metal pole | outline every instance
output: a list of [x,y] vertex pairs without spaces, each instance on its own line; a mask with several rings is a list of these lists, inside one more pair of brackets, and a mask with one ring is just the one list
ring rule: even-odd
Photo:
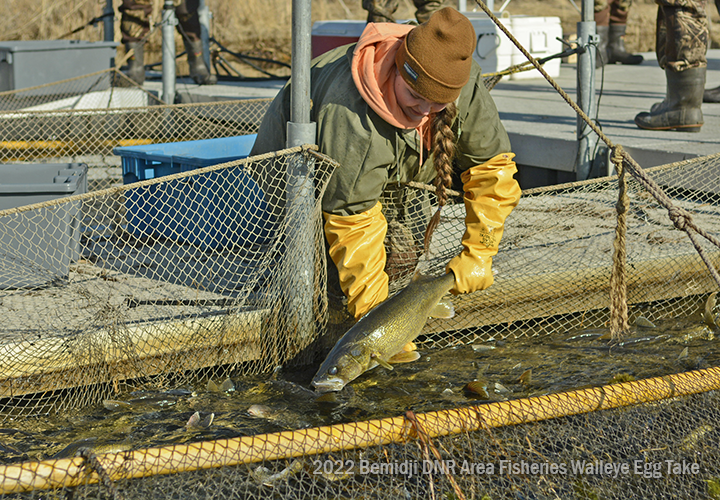
[[204,0],[199,0],[198,14],[201,30],[202,52],[204,61],[208,70],[211,68],[210,54],[209,45],[211,13]]
[[311,107],[310,90],[311,35],[311,0],[293,0],[292,23],[292,55],[291,78],[292,82],[290,120],[287,127],[287,148],[315,143],[315,124],[310,122],[310,111]]
[[107,0],[106,5],[103,11],[104,16],[103,19],[103,23],[104,41],[109,42],[114,41],[114,13],[113,4],[112,0]]
[[[308,230],[310,224],[314,224],[313,215],[314,197],[313,174],[314,165],[312,161],[303,155],[297,155],[288,162],[287,180],[288,184],[286,211],[286,218],[288,231],[286,243],[289,272],[286,307],[286,314],[289,329],[301,345],[314,335],[314,323],[313,304],[315,295],[314,284],[315,249],[314,240],[314,231]],[[310,120],[311,114],[310,79],[311,47],[311,0],[293,0],[292,13],[292,48],[290,120],[287,124],[287,148],[316,143],[316,124]]]
[[[577,101],[581,109],[591,118],[595,116],[596,110],[595,87],[595,67],[597,39],[594,17],[594,0],[582,0],[581,20],[577,25],[579,46],[588,49],[578,55],[577,74]],[[579,116],[577,122],[578,152],[576,162],[576,180],[584,180],[589,178],[592,166],[594,153],[598,138]]]
[[174,37],[177,21],[175,14],[175,7],[172,0],[164,0],[162,20],[162,75],[163,101],[168,104],[174,104],[175,96],[176,74],[176,61],[175,41]]

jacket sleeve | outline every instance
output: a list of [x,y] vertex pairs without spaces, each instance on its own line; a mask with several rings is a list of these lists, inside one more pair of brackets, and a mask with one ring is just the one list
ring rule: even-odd
[[461,93],[458,104],[458,152],[457,165],[460,172],[464,172],[470,168],[485,163],[500,154],[511,152],[510,140],[498,114],[497,108],[489,92],[485,87],[479,66],[473,62],[470,80]]

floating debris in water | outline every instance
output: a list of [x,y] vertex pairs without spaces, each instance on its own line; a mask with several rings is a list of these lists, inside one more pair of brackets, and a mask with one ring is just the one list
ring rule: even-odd
[[716,427],[708,423],[704,423],[691,431],[681,442],[679,448],[681,451],[688,452],[694,452],[701,440],[703,440],[706,434],[711,433]]
[[258,483],[272,488],[276,482],[299,473],[303,468],[303,463],[299,460],[294,460],[290,465],[281,471],[275,474],[271,474],[269,469],[263,466],[258,466],[252,473]]

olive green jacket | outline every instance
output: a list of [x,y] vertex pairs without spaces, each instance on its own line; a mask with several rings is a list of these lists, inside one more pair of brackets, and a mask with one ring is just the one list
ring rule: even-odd
[[[322,206],[323,211],[337,215],[354,215],[374,207],[389,184],[412,181],[428,183],[436,176],[431,154],[423,152],[423,166],[419,165],[420,151],[419,135],[416,130],[399,129],[382,120],[362,98],[353,81],[350,66],[355,44],[334,49],[313,60],[311,72],[311,95],[312,103],[311,120],[317,123],[317,144],[321,152],[338,161],[340,167],[334,172],[324,195]],[[453,127],[456,134],[459,157],[455,162],[461,173],[473,166],[481,164],[499,154],[510,152],[510,142],[493,101],[483,83],[479,66],[473,62],[469,81],[462,90],[457,102],[458,116]],[[290,115],[290,81],[273,101],[262,122],[251,155],[261,154],[286,148],[286,124]]]

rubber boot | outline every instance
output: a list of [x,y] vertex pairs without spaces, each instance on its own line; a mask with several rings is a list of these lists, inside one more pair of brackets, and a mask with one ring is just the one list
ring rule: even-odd
[[688,132],[699,132],[703,123],[703,116],[701,108],[706,74],[706,67],[689,69],[681,72],[674,72],[666,67],[667,97],[663,102],[653,105],[651,112],[642,112],[635,116],[635,122],[638,128],[652,130],[674,130]]
[[608,62],[608,47],[609,33],[610,27],[598,25],[596,28],[596,34],[598,35],[599,41],[597,47],[596,57],[595,62],[595,67],[599,68]]
[[144,42],[130,42],[125,44],[126,53],[133,49],[133,54],[127,61],[128,65],[125,73],[128,77],[139,85],[143,84],[145,80],[144,53]]
[[703,102],[708,103],[720,103],[720,86],[714,88],[705,90],[703,96]]
[[190,75],[193,80],[199,85],[214,84],[217,82],[217,77],[211,74],[205,64],[203,57],[203,53],[202,40],[192,41],[185,40],[185,46],[187,53],[187,57]]
[[634,65],[641,64],[644,59],[642,55],[636,54],[631,54],[626,51],[624,44],[624,38],[626,31],[626,25],[612,24],[609,28],[608,57],[608,63],[613,64],[618,63],[628,65]]

